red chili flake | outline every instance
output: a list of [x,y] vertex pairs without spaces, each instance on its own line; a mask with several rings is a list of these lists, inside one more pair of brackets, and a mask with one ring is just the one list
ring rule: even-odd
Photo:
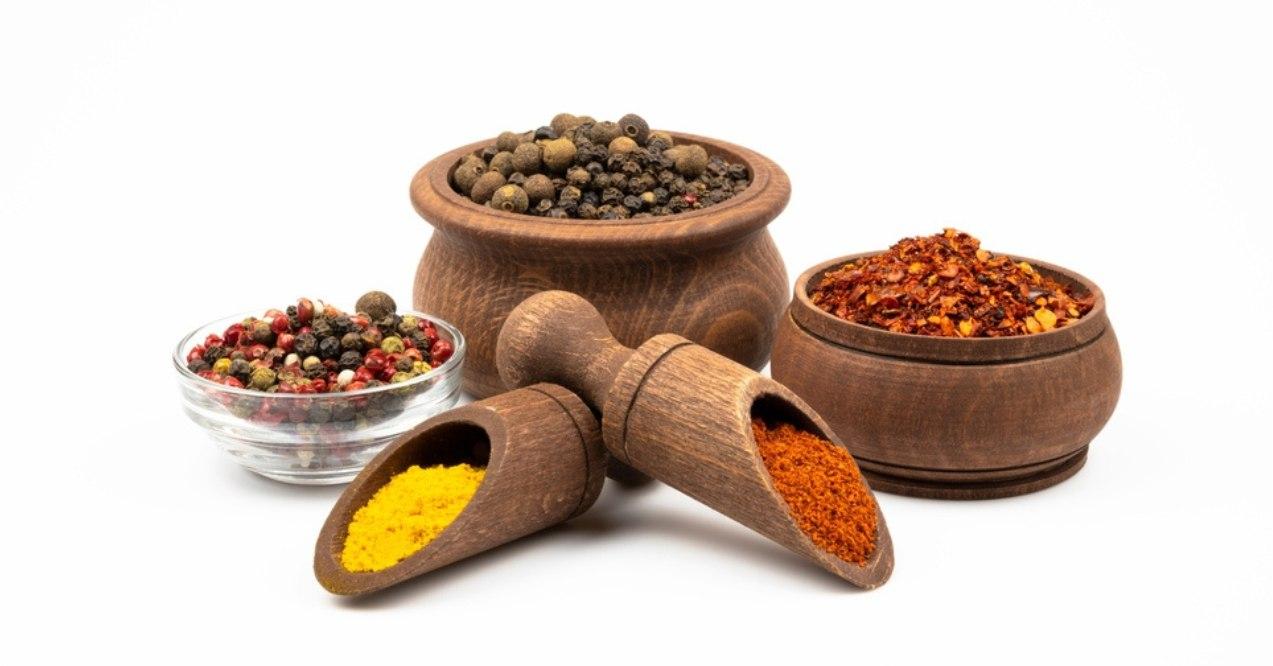
[[1095,303],[1093,294],[1075,295],[1073,288],[1039,272],[1027,263],[984,251],[976,237],[948,228],[940,235],[903,239],[881,254],[851,262],[827,272],[809,297],[816,306],[842,319],[895,332],[945,337],[998,337],[1038,333],[1070,324],[1090,311]]

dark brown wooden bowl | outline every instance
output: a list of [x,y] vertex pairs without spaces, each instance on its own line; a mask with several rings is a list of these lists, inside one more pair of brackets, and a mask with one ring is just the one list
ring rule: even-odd
[[847,444],[875,490],[922,497],[953,499],[985,499],[1023,494],[1049,487],[1074,475],[1085,462],[1089,444],[1113,413],[1121,386],[1121,361],[1117,339],[1107,317],[1103,292],[1087,278],[1063,268],[1023,257],[1037,270],[1096,298],[1093,310],[1072,325],[1037,334],[1000,338],[948,338],[895,333],[843,320],[814,306],[808,295],[826,272],[848,262],[878,253],[862,253],[824,262],[803,273],[796,282],[794,299],[779,326],[771,366],[772,375],[809,403]]
[[675,140],[702,144],[710,153],[747,166],[754,181],[743,193],[707,209],[650,219],[615,221],[553,220],[501,211],[476,204],[453,190],[449,179],[460,158],[493,143],[493,139],[458,148],[429,162],[414,177],[410,190],[415,210],[436,229],[420,261],[414,283],[414,306],[456,325],[466,337],[469,352],[464,371],[464,389],[479,398],[505,390],[495,366],[495,344],[502,322],[514,307],[535,292],[558,289],[576,292],[595,304],[620,342],[633,347],[656,334],[672,331],[757,370],[768,361],[776,327],[788,300],[786,269],[766,227],[784,208],[790,196],[789,178],[776,164],[758,153],[722,141],[678,133]]

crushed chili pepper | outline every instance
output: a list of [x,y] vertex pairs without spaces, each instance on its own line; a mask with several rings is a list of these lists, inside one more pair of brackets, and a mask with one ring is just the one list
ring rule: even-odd
[[759,451],[775,487],[782,496],[798,526],[817,546],[846,561],[865,566],[875,548],[877,531],[877,510],[876,503],[851,455],[842,448],[812,433],[798,429],[789,423],[768,424],[762,419],[753,419],[753,431]]
[[1071,287],[1041,273],[1028,263],[981,249],[979,240],[955,229],[946,229],[942,234],[903,239],[881,254],[851,262],[827,272],[809,297],[817,307],[842,319],[899,333],[952,337],[1000,337],[1039,333],[1071,324],[1093,309],[1095,297],[1091,294],[1076,295]]

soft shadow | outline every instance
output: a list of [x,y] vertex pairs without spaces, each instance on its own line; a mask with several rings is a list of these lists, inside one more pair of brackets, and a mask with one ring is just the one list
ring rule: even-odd
[[286,483],[264,477],[239,466],[234,466],[223,474],[228,484],[234,486],[236,491],[264,494],[274,497],[284,496],[298,498],[321,498],[333,503],[348,484],[344,483],[333,485],[303,485]]
[[333,597],[333,603],[351,610],[376,610],[395,607],[403,603],[418,603],[421,596],[483,572],[555,539],[571,539],[585,548],[606,539],[637,537],[643,534],[671,536],[755,568],[755,574],[775,576],[775,585],[791,582],[832,593],[853,594],[864,592],[823,569],[816,564],[751,531],[731,525],[724,516],[702,517],[684,510],[646,507],[633,508],[631,493],[649,493],[649,487],[631,489],[609,483],[606,490],[590,510],[578,518],[455,563],[384,590],[359,597]]

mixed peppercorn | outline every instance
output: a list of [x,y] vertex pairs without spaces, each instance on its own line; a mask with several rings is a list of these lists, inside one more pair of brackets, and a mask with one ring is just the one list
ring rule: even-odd
[[397,315],[395,302],[384,292],[371,292],[358,299],[355,314],[348,314],[333,306],[303,298],[284,310],[272,309],[229,326],[221,335],[211,334],[186,353],[187,368],[204,379],[227,386],[283,394],[311,394],[355,391],[380,385],[403,382],[426,373],[449,360],[455,350],[451,342],[440,337],[434,322],[412,315]]
[[550,124],[525,133],[503,132],[494,144],[462,159],[450,178],[456,191],[479,203],[501,210],[551,218],[614,220],[662,216],[709,207],[742,192],[751,183],[747,167],[710,154],[699,144],[677,144],[667,132],[651,131],[645,120],[631,113],[614,122],[599,122],[590,117],[562,113],[554,117]]
[[960,337],[997,337],[1039,333],[1070,324],[1093,309],[1095,297],[1091,294],[1076,295],[1071,287],[1041,273],[1028,263],[982,250],[976,237],[948,228],[940,235],[903,239],[881,254],[851,262],[827,272],[809,295],[815,306],[846,320],[895,332],[935,336]]

